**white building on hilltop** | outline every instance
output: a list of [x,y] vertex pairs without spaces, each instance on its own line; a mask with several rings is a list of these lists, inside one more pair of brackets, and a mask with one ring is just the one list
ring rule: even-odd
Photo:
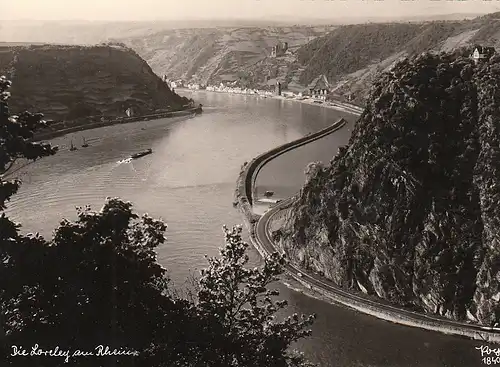
[[490,58],[496,51],[494,47],[480,46],[479,45],[474,47],[474,51],[473,52],[470,56],[474,61],[476,64],[481,60],[486,60]]

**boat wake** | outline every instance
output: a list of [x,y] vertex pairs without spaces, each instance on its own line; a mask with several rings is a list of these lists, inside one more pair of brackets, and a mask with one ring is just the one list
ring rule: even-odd
[[112,170],[113,170],[124,164],[131,164],[128,166],[133,172],[133,174],[143,181],[147,181],[147,177],[146,177],[138,171],[137,170],[132,163],[132,162],[134,159],[130,157],[128,158],[122,159],[116,162],[112,168]]
[[130,163],[132,160],[132,158],[128,157],[130,158],[127,158],[120,160],[117,162],[116,161],[116,166],[126,163]]

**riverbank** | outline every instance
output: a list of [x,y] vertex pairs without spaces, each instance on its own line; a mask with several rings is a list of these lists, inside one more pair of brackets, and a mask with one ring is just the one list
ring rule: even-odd
[[200,90],[185,88],[179,88],[176,90],[195,91],[203,91],[213,93],[229,94],[233,94],[249,96],[253,96],[259,98],[266,98],[289,101],[297,102],[316,106],[326,108],[328,108],[356,115],[360,115],[363,111],[365,109],[361,106],[335,100],[325,101],[316,100],[312,98],[306,98],[302,97],[296,98],[292,97],[288,97],[281,95],[279,96],[270,92],[268,94],[250,93],[236,92],[221,90],[216,90],[198,89]]
[[[410,326],[483,341],[500,343],[500,329],[486,327],[458,322],[429,315],[417,313],[387,304],[385,304],[366,295],[359,295],[341,289],[317,274],[311,274],[288,262],[285,266],[285,274],[303,286],[302,293],[335,304],[339,303],[356,310],[375,317],[403,325]],[[280,252],[271,239],[269,228],[274,216],[278,216],[291,205],[293,197],[279,203],[262,216],[257,215],[253,210],[253,189],[257,173],[267,162],[288,151],[332,133],[343,126],[341,120],[331,126],[318,132],[280,146],[258,156],[249,163],[244,165],[238,178],[234,204],[242,213],[245,224],[249,230],[251,242],[263,257],[267,257],[273,252]]]
[[120,124],[125,124],[134,122],[166,118],[170,118],[186,116],[201,113],[203,108],[197,107],[195,108],[190,108],[185,110],[165,112],[139,116],[116,118],[116,119],[101,121],[82,124],[65,128],[58,129],[57,123],[52,126],[52,130],[48,131],[42,131],[34,136],[34,141],[47,140],[71,133]]
[[315,133],[307,135],[294,141],[286,143],[256,157],[251,162],[245,162],[238,177],[235,192],[233,206],[237,207],[242,212],[246,225],[252,235],[253,232],[253,226],[258,220],[260,216],[254,213],[252,208],[253,202],[253,188],[257,174],[264,165],[270,160],[290,150],[313,141],[321,138],[343,127],[348,121],[341,119],[330,126]]
[[364,108],[360,106],[355,105],[344,102],[331,100],[329,101],[321,101],[310,98],[299,99],[295,98],[290,98],[282,96],[273,95],[273,96],[268,98],[278,99],[281,100],[292,101],[310,105],[314,105],[319,107],[328,108],[352,114],[359,115],[363,112]]
[[[356,292],[343,290],[332,282],[318,274],[311,273],[294,264],[287,263],[287,275],[305,287],[303,293],[309,296],[333,303],[340,304],[380,319],[407,326],[440,332],[445,334],[454,335],[495,343],[500,343],[500,329],[459,322],[432,315],[415,312],[398,307],[376,297]],[[255,241],[257,246],[261,247],[260,251],[267,255],[278,250],[272,239],[270,227],[276,224],[286,216],[286,212],[293,204],[293,198],[289,198],[269,210],[261,217],[256,225],[255,234]]]

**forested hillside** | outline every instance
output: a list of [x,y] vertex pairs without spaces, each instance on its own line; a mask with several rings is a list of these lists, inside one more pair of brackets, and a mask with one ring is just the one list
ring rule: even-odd
[[500,13],[492,13],[475,19],[458,21],[438,21],[419,23],[376,23],[342,26],[323,36],[315,39],[297,51],[297,62],[303,70],[299,80],[302,85],[306,85],[319,75],[324,74],[335,87],[337,94],[352,94],[356,101],[363,104],[366,100],[368,87],[375,81],[379,73],[390,68],[399,60],[408,56],[414,56],[429,51],[439,52],[444,51],[448,52],[468,45],[472,45],[477,43],[490,46],[500,46]]
[[[134,38],[123,38],[124,42],[137,51],[160,76],[164,74],[173,79],[179,78],[203,84],[216,84],[222,81],[235,81],[244,87],[262,87],[280,81],[285,89],[289,87],[295,91],[302,91],[313,80],[321,74],[326,75],[337,95],[352,94],[356,102],[364,104],[367,97],[366,92],[379,73],[390,68],[400,59],[430,51],[451,51],[464,46],[477,43],[494,46],[499,44],[500,34],[500,14],[495,13],[468,20],[413,22],[373,23],[326,27],[295,26],[291,27],[254,27],[169,30]],[[270,57],[271,48],[278,42],[286,42],[291,46],[288,55],[276,58]]]
[[[143,37],[129,38],[122,40],[128,45],[138,52],[152,67],[160,75],[165,75],[174,79],[181,78],[186,80],[205,84],[209,83],[213,84],[223,81],[247,81],[253,86],[266,83],[266,76],[270,75],[274,78],[278,74],[285,78],[288,72],[282,73],[279,69],[291,65],[295,60],[293,54],[297,48],[315,38],[327,32],[334,27],[289,26],[291,27],[261,27],[188,29],[167,30]],[[288,42],[290,49],[290,57],[282,57],[277,59],[270,57],[272,47],[280,42]]]
[[132,107],[137,114],[150,113],[168,106],[172,108],[180,108],[187,102],[169,89],[142,58],[132,50],[122,45],[77,46],[49,45],[23,46],[19,45],[14,47],[0,46],[0,75],[4,74],[13,80],[11,107],[14,112],[29,110],[43,111],[48,119],[58,119],[71,120],[87,116],[124,116],[127,108]]

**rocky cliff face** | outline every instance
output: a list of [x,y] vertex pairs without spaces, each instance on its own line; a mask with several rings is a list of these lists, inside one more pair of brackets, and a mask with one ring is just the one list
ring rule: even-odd
[[81,117],[98,115],[111,116],[124,116],[127,108],[132,107],[136,114],[151,113],[159,109],[170,108],[180,108],[186,101],[170,90],[152,70],[145,61],[129,48],[119,45],[79,46],[38,45],[34,46],[0,47],[0,74],[5,74],[13,81],[11,104],[13,111],[18,112],[26,110],[43,112],[46,118],[57,120],[73,120]]
[[[469,319],[489,326],[500,321],[500,55],[475,65],[468,57],[444,53],[439,55],[427,54],[397,63],[393,69],[383,74],[372,87],[365,111],[357,123],[348,146],[341,149],[329,165],[311,164],[307,174],[307,180],[286,220],[284,227],[275,234],[292,261],[306,268],[322,273],[340,286],[369,293],[402,306],[459,320]],[[467,55],[471,50],[464,50],[462,54]]]

